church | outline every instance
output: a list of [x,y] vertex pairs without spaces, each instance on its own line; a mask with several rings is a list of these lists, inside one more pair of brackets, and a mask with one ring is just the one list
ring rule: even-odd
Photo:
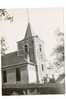
[[[2,73],[1,71],[2,75],[2,95],[11,95],[15,94],[16,91],[16,94],[24,95],[29,94],[27,95],[32,94],[49,94],[56,93],[54,94],[59,93],[65,93],[64,88],[65,90],[65,78],[64,67],[58,69],[58,73],[56,68],[50,64],[48,63],[52,63],[46,59],[45,50],[44,51],[45,45],[44,41],[41,40],[39,36],[35,34],[32,30],[30,22],[29,17],[30,16],[28,15],[27,26],[24,38],[21,40],[16,42],[17,44],[17,50],[12,52],[10,52],[6,54],[4,52],[3,56],[1,53],[1,67]],[[27,9],[27,14],[30,14],[28,12],[28,10]],[[63,64],[64,66],[64,62],[63,60]],[[54,78],[56,75],[56,79]]]
[[33,33],[31,29],[31,25],[30,22],[28,22],[26,31],[24,39],[21,40],[17,42],[17,49],[18,47],[17,51],[13,52],[3,55],[1,59],[2,59],[2,84],[3,85],[7,86],[8,85],[17,85],[22,84],[20,85],[26,84],[24,85],[29,84],[40,84],[44,83],[44,80],[43,80],[46,74],[45,56],[44,46],[44,42],[41,40],[40,39],[38,35],[33,35]]

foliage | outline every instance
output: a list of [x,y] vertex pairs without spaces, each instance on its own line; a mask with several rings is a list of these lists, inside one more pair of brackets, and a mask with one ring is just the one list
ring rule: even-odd
[[5,55],[5,53],[7,49],[6,42],[3,36],[1,39],[1,55]]
[[[61,66],[61,65],[64,61],[64,41],[63,36],[64,38],[63,32],[62,34],[61,32],[57,34],[58,39],[60,39],[60,40],[58,43],[57,41],[58,45],[54,48],[53,56],[54,54],[56,56],[54,62],[54,63],[57,67],[60,66]],[[61,42],[62,42],[62,43],[61,44]]]
[[59,62],[65,61],[64,60],[64,46],[60,45],[55,49],[55,53],[58,54],[60,54],[61,57],[58,58],[57,56],[57,58]]
[[[0,20],[1,18],[0,22],[2,20],[6,20],[10,22],[13,22],[13,16],[9,15],[8,11],[5,9],[0,9]],[[0,42],[1,44],[1,55],[4,55],[7,49],[6,45],[6,41],[5,41],[4,37],[2,37]]]
[[4,20],[10,20],[8,21],[13,22],[13,16],[9,15],[8,11],[5,9],[0,9],[0,18],[4,18]]

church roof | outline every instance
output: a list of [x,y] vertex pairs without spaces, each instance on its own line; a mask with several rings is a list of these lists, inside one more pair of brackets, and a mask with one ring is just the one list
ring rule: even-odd
[[17,51],[11,53],[9,53],[1,57],[2,62],[1,60],[2,67],[6,67],[6,66],[18,64],[23,63],[25,63],[24,56],[19,56],[17,55]]

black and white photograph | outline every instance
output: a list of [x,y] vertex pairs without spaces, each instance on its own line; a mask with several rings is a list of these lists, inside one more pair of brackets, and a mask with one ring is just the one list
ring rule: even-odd
[[55,94],[53,95],[60,94],[65,94],[65,61],[64,44],[65,46],[64,39],[64,8],[60,7],[49,7],[47,8],[13,8],[9,9],[5,8],[6,9],[0,9],[0,29],[1,37],[0,41],[1,53],[1,65],[2,91],[2,96],[27,95],[50,95]]

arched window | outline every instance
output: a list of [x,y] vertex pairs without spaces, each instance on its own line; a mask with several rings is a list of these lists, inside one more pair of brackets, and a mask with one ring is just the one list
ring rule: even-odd
[[25,52],[28,53],[28,47],[29,46],[25,45]]

